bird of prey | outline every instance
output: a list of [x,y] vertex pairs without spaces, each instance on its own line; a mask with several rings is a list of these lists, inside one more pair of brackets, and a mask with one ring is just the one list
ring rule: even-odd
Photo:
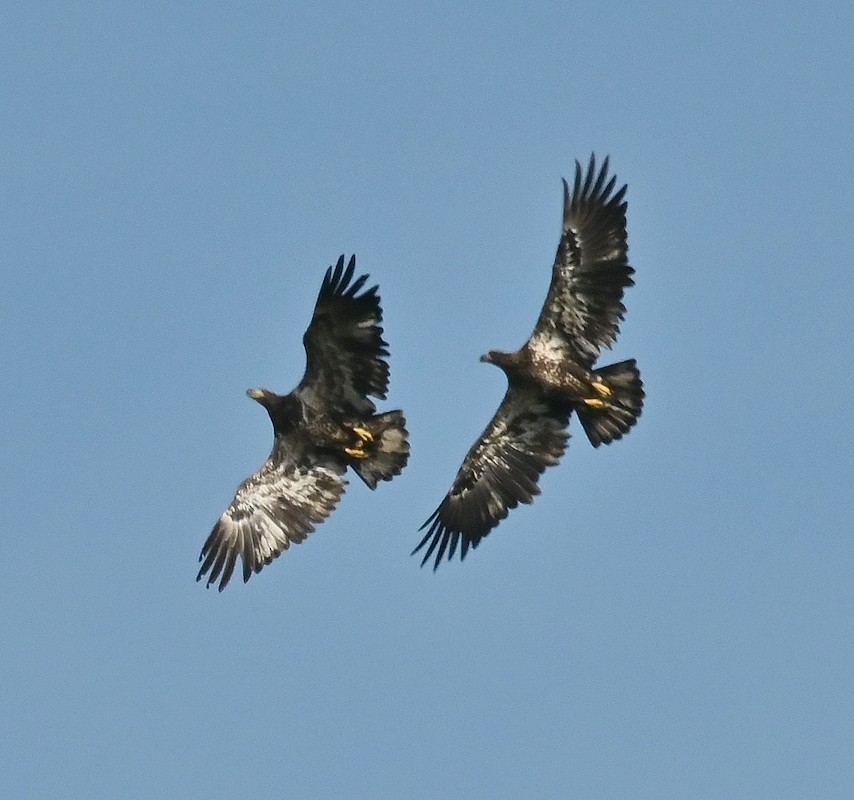
[[198,581],[207,576],[208,588],[218,580],[220,592],[227,586],[240,556],[244,583],[293,543],[299,543],[331,513],[346,489],[344,474],[349,466],[371,489],[401,473],[408,460],[409,446],[404,417],[400,409],[379,414],[370,396],[385,400],[389,382],[388,345],[383,339],[382,312],[376,285],[361,292],[368,275],[354,279],[355,255],[344,268],[344,255],[325,274],[310,324],[302,338],[306,352],[306,369],[300,384],[284,397],[266,389],[251,389],[246,393],[266,409],[273,424],[274,444],[266,464],[240,485],[232,502],[214,526],[201,551]]
[[608,157],[598,171],[593,154],[585,171],[577,161],[572,191],[564,179],[563,227],[547,296],[531,337],[517,352],[488,351],[480,360],[501,367],[508,380],[507,392],[489,424],[467,454],[444,500],[420,529],[429,528],[413,554],[429,544],[421,562],[422,567],[435,551],[434,571],[446,553],[449,561],[460,544],[462,559],[519,503],[530,503],[539,492],[538,481],[546,467],[557,465],[567,446],[569,416],[575,411],[588,438],[594,448],[621,438],[635,424],[641,412],[644,398],[643,385],[634,359],[594,369],[601,350],[614,344],[625,312],[623,290],[633,284],[633,270],[627,259],[625,184],[615,192],[616,176],[608,177]]

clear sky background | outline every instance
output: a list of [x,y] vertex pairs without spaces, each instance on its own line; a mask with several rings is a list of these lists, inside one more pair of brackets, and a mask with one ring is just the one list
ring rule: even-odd
[[[20,3],[6,9],[0,36],[0,355],[0,495],[4,517],[0,590],[0,775],[9,797],[578,798],[854,798],[854,426],[851,422],[854,178],[854,12],[850,3],[591,3],[129,4]],[[489,348],[515,349],[527,338],[544,299],[560,228],[562,178],[591,153],[610,154],[618,180],[628,182],[630,256],[637,273],[621,338],[603,362],[637,357],[649,393],[643,417],[625,440],[594,451],[573,421],[570,448],[532,506],[518,509],[466,560],[423,571],[408,552],[504,393],[504,376],[477,358]],[[270,452],[271,423],[244,391],[260,384],[286,393],[303,375],[302,337],[326,266],[351,252],[380,285],[393,373],[387,408],[405,408],[414,449],[405,474],[371,493],[356,478],[332,518],[256,577],[218,594],[195,582],[199,548],[238,485]]]

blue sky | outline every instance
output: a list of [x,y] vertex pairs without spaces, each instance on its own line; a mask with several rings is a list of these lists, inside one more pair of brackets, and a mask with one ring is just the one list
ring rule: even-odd
[[[0,347],[6,378],[0,389],[0,496],[6,519],[0,585],[0,769],[10,796],[89,798],[280,796],[307,798],[784,798],[854,796],[854,526],[851,398],[851,260],[854,15],[849,3],[461,4],[95,4],[31,3],[7,11],[0,35],[0,265]],[[407,554],[505,390],[503,375],[477,359],[487,348],[516,349],[528,336],[545,295],[560,225],[561,179],[593,150],[628,184],[630,257],[637,271],[621,339],[603,361],[637,357],[649,393],[644,416],[625,440],[594,452],[574,422],[569,450],[533,505],[516,510],[470,557],[430,572]],[[302,338],[325,267],[351,252],[380,285],[393,371],[388,407],[405,408],[414,445],[410,466],[372,494],[356,479],[334,515],[308,539],[250,581],[217,594],[194,582],[199,548],[239,482],[267,457],[270,421],[243,393],[256,384],[288,392],[303,374]]]

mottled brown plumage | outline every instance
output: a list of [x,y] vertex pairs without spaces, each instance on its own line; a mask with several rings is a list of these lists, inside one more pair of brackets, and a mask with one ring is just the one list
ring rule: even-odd
[[343,256],[327,270],[310,324],[303,338],[306,354],[306,371],[300,383],[292,393],[282,396],[265,389],[252,389],[247,394],[266,408],[274,428],[274,446],[266,463],[240,486],[234,499],[215,525],[202,550],[197,581],[207,575],[207,587],[219,581],[220,592],[228,584],[240,556],[245,582],[292,544],[300,542],[331,513],[345,490],[344,474],[349,465],[371,489],[400,473],[408,460],[409,444],[402,411],[378,413],[370,396],[385,400],[389,380],[388,349],[382,337],[382,313],[376,285],[359,293],[368,278],[366,274],[354,280],[355,256],[345,268]]
[[625,311],[622,299],[634,271],[627,259],[625,185],[615,192],[616,177],[608,177],[608,158],[598,171],[592,155],[586,173],[577,161],[572,192],[565,180],[563,229],[544,306],[529,340],[516,352],[490,351],[480,360],[499,366],[507,376],[509,389],[485,431],[469,451],[445,499],[422,527],[429,529],[413,553],[428,545],[421,566],[436,552],[434,570],[447,552],[449,561],[460,544],[462,559],[519,503],[530,503],[539,492],[538,479],[546,467],[558,464],[568,442],[567,424],[574,410],[594,447],[619,439],[638,421],[645,393],[634,359],[598,369],[593,366],[602,349],[615,343]]

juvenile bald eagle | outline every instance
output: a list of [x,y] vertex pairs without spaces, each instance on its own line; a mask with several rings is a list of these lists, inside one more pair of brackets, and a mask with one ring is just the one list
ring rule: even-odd
[[598,172],[592,154],[585,174],[577,161],[572,192],[564,179],[563,228],[547,297],[531,337],[517,352],[488,351],[480,360],[501,367],[508,380],[508,389],[496,413],[477,442],[471,447],[445,499],[420,529],[429,528],[413,554],[430,542],[421,563],[422,567],[436,550],[434,571],[447,551],[449,561],[461,542],[461,559],[519,503],[530,503],[539,492],[538,479],[546,467],[557,465],[567,446],[569,416],[575,411],[589,440],[595,448],[621,438],[638,421],[645,393],[634,359],[594,369],[600,350],[615,343],[625,311],[622,300],[625,287],[633,285],[633,270],[627,260],[625,185],[614,193],[616,176],[608,177],[608,157]]
[[344,473],[349,466],[371,489],[400,473],[408,461],[409,446],[403,413],[398,410],[378,414],[369,396],[385,399],[389,381],[388,346],[382,337],[380,300],[375,286],[359,293],[368,278],[365,274],[354,281],[355,255],[344,269],[344,255],[326,272],[311,321],[303,338],[306,355],[306,371],[297,388],[285,397],[265,389],[251,389],[246,393],[266,409],[273,424],[274,442],[268,461],[239,487],[233,501],[215,525],[201,551],[198,581],[207,575],[207,587],[219,580],[219,591],[223,590],[232,576],[238,555],[242,561],[244,583],[293,543],[299,543],[332,512],[345,489]]

